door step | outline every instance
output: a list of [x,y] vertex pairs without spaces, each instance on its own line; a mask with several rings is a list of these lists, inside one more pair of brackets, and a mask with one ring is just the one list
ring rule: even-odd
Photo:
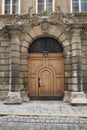
[[63,100],[63,95],[59,96],[29,96],[30,100]]

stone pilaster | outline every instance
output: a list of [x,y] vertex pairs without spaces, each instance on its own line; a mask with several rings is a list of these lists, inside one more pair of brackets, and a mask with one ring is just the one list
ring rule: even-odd
[[10,60],[9,58],[10,62],[10,76],[9,80],[10,86],[10,93],[9,91],[8,96],[5,103],[20,103],[22,102],[19,83],[20,68],[20,41],[19,37],[20,33],[16,28],[14,29],[12,28],[11,32],[9,29],[10,44]]
[[17,31],[11,31],[10,34],[11,39],[10,52],[10,79],[11,91],[14,92],[18,92],[20,87],[19,86],[19,81],[20,67],[20,47],[19,32]]
[[71,48],[72,52],[72,91],[78,92],[79,91],[83,91],[83,87],[82,72],[82,61],[81,63],[82,59],[82,55],[81,44],[81,29],[77,26],[75,27],[73,27],[72,32]]
[[87,101],[86,96],[83,91],[83,82],[82,67],[82,55],[81,40],[81,33],[82,29],[80,25],[80,27],[77,25],[75,25],[72,29],[72,38],[71,42],[72,58],[72,87],[71,98],[70,100],[71,104],[87,104]]

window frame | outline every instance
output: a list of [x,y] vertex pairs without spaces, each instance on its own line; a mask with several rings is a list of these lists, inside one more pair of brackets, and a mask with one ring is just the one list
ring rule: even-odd
[[[52,0],[52,10],[54,13],[55,9],[55,5],[54,7],[55,3],[54,5],[55,1],[56,0]],[[38,0],[36,0],[36,15],[38,12]],[[46,9],[46,0],[44,0],[44,12]]]
[[[76,13],[81,12],[87,12],[87,11],[82,11],[81,8],[81,0],[78,0],[79,4],[79,11]],[[73,11],[73,9],[72,0],[71,0],[70,4],[71,2],[71,11],[72,13],[76,11]]]
[[18,0],[18,13],[13,13],[12,10],[13,12],[12,8],[13,4],[12,5],[12,0],[10,0],[10,13],[6,14],[5,11],[5,0],[2,0],[2,15],[7,15],[16,14],[20,14],[20,0]]

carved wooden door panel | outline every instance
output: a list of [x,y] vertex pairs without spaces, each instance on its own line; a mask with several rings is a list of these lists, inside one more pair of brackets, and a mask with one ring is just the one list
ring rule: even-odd
[[53,89],[52,92],[53,90],[53,95],[56,96],[59,94],[63,94],[64,92],[64,58],[62,54],[58,54],[56,53],[54,54],[50,54],[46,59],[46,65],[47,67],[52,69],[54,74],[54,84]]
[[39,86],[39,96],[46,96],[50,95],[51,96],[53,94],[52,89],[53,85],[54,87],[53,80],[54,76],[52,71],[48,68],[44,67],[46,68],[44,68],[40,71],[38,76],[39,78],[38,77],[39,82],[38,80]]
[[64,92],[64,70],[63,55],[61,54],[50,54],[52,53],[48,54],[48,56],[46,56],[46,57],[41,54],[30,54],[29,57],[29,61],[28,66],[29,64],[28,79],[28,92],[30,96],[57,96],[59,94],[63,94]]

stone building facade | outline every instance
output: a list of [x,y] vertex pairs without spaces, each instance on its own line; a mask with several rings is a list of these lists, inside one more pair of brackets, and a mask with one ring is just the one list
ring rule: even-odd
[[[54,7],[55,8],[54,12],[47,12],[47,11],[36,14],[36,0],[26,0],[24,1],[20,0],[20,14],[2,14],[3,1],[0,1],[0,40],[0,99],[2,100],[7,99],[6,103],[7,102],[11,103],[16,102],[21,102],[21,98],[26,94],[32,97],[39,97],[43,96],[48,98],[49,97],[58,99],[58,97],[63,96],[65,101],[73,103],[87,103],[86,97],[87,87],[87,30],[87,13],[85,12],[71,13],[70,0],[65,0],[63,1],[59,0],[55,0]],[[47,46],[53,50],[46,50],[42,49],[41,52],[39,50],[44,46],[37,46],[40,41]],[[55,45],[52,46],[48,45],[50,40],[54,41]],[[32,47],[35,43],[36,44],[33,51]],[[56,41],[58,44],[58,50],[55,49],[57,48]],[[52,83],[54,87],[49,88]],[[39,78],[42,78],[42,82],[40,82]],[[49,77],[47,81],[45,76]],[[43,86],[44,83],[45,88],[41,89]],[[44,64],[45,59],[46,60],[45,67]],[[38,54],[41,56],[38,59]],[[56,66],[53,69],[52,66]],[[56,58],[54,56],[56,53]],[[30,7],[33,6],[33,9]],[[59,49],[62,48],[62,51]],[[51,53],[53,54],[51,57]],[[45,55],[44,53],[45,50]]]

